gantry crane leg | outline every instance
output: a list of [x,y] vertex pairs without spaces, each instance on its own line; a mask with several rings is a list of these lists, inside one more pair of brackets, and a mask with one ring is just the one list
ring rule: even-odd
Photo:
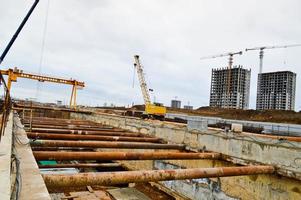
[[77,84],[73,85],[72,90],[70,101],[70,106],[71,108],[75,108],[77,106],[76,103],[77,89],[77,85],[75,85]]

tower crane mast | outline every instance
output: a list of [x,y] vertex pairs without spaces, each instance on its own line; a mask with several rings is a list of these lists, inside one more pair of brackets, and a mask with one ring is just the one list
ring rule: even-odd
[[230,102],[230,96],[231,80],[231,71],[233,63],[233,56],[236,55],[242,55],[243,52],[241,51],[237,51],[239,52],[230,52],[222,54],[212,55],[214,56],[208,56],[200,58],[201,60],[208,59],[216,58],[221,57],[229,56],[228,62],[228,66],[227,81],[227,103],[229,108]]
[[269,49],[287,48],[292,47],[296,47],[301,46],[301,44],[293,44],[293,45],[271,46],[264,46],[260,47],[248,48],[244,50],[246,51],[259,50],[259,72],[261,75],[263,68],[263,64],[264,50]]

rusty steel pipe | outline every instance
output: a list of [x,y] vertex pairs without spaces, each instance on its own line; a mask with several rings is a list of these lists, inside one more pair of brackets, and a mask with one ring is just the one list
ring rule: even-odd
[[47,174],[42,175],[47,186],[47,188],[66,187],[75,186],[77,187],[90,185],[91,186],[96,185],[100,186],[102,185],[107,186],[120,184],[133,183],[152,182],[174,180],[196,179],[201,178],[225,177],[234,176],[250,175],[261,174],[269,174],[274,173],[275,169],[271,166],[248,166],[244,167],[230,167],[208,168],[181,169],[173,170],[149,170],[137,171],[117,172],[95,173],[65,174],[67,175],[55,174],[51,175]]
[[32,132],[49,133],[56,133],[69,134],[73,134],[90,135],[102,135],[115,136],[119,136],[136,137],[142,136],[146,137],[150,137],[149,136],[143,135],[139,133],[134,133],[119,131],[111,131],[106,130],[102,131],[89,131],[75,130],[51,129],[42,129],[32,128]]
[[66,160],[99,160],[103,161],[114,160],[166,160],[187,159],[217,159],[221,158],[221,153],[190,153],[168,152],[63,152],[41,151],[33,151],[34,157],[38,160],[55,160],[59,161]]
[[[106,127],[101,125],[96,125],[80,124],[71,124],[65,123],[67,124],[63,123],[65,124],[59,123],[60,124],[56,123],[51,123],[47,124],[43,123],[38,123],[33,121],[33,125],[37,127],[43,128],[54,127],[78,127],[95,128],[108,128],[110,127]],[[24,125],[27,126],[28,126],[29,123],[28,122],[24,122]],[[112,128],[111,126],[110,128]]]
[[[96,127],[113,128],[113,127],[106,126],[99,124],[82,123],[70,123],[54,122],[42,122],[33,120],[33,124],[41,126],[70,126],[68,125],[73,126],[71,125],[75,126],[79,126]],[[25,120],[22,121],[22,122],[25,126],[29,124],[29,121]]]
[[[68,125],[60,126],[42,125],[32,124],[32,128],[37,129],[48,129],[71,130],[77,130],[94,131],[109,131],[124,132],[124,130],[110,128],[100,127],[92,127],[78,126],[74,126]],[[27,123],[25,126],[27,128],[29,127]]]
[[[50,123],[55,124],[53,123],[58,124],[56,123],[61,124],[89,124],[94,125],[92,124],[96,125],[94,124],[102,125],[102,124],[94,122],[88,121],[82,121],[66,120],[41,120],[38,118],[33,117],[33,121],[37,123],[46,124],[46,123],[48,124]],[[29,121],[29,118],[26,117],[26,118],[22,120],[25,122]]]
[[174,149],[181,150],[185,149],[185,145],[179,144],[163,144],[151,143],[131,142],[116,142],[96,141],[80,141],[60,140],[35,140],[30,142],[31,146],[36,147],[34,146],[45,147],[79,147],[100,148],[118,148],[149,149]]
[[[37,117],[33,117],[33,120],[38,122],[45,123],[43,122],[47,123],[50,122],[65,123],[69,123],[86,124],[100,124],[92,121],[84,120],[67,119],[57,118],[49,118]],[[26,116],[24,119],[24,121],[28,121],[30,119]]]
[[84,147],[86,148],[70,147],[32,147],[32,150],[35,151],[94,151],[95,149],[96,148],[92,148]]
[[98,168],[96,167],[105,168],[122,167],[122,165],[118,163],[68,163],[70,164],[65,164],[47,165],[39,165],[39,168]]
[[[57,123],[69,123],[86,124],[101,124],[96,122],[84,120],[79,120],[67,119],[67,120],[56,118],[50,118],[44,119],[33,117],[32,119],[37,122],[44,123],[56,122]],[[25,117],[24,121],[28,121],[30,119],[27,117]]]
[[108,141],[125,141],[144,142],[161,143],[164,141],[163,140],[159,138],[141,137],[136,137],[116,136],[112,136],[92,135],[85,135],[65,134],[60,134],[40,133],[29,133],[28,131],[27,135],[29,138],[34,139],[42,139],[61,140],[89,140]]
[[[125,132],[125,131],[120,129],[104,128],[90,128],[72,127],[65,126],[65,127],[50,126],[40,127],[31,127],[38,132],[48,131],[50,130],[51,132],[58,131],[68,131],[72,130],[79,131],[90,131],[107,132]],[[25,127],[26,129],[29,127]]]

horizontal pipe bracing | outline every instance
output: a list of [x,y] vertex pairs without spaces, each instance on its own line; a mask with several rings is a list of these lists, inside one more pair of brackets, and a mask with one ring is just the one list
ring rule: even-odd
[[91,148],[87,147],[83,148],[75,147],[31,147],[33,151],[95,151],[95,148]]
[[121,184],[131,183],[152,182],[160,181],[177,180],[193,179],[204,178],[223,177],[236,176],[246,175],[265,174],[270,174],[275,171],[274,167],[270,166],[248,166],[244,167],[229,167],[207,168],[182,169],[170,170],[147,170],[137,171],[115,172],[93,173],[65,174],[67,175],[58,174],[48,175],[49,174],[42,175],[46,184],[47,188],[64,187],[68,187],[93,186],[107,186]]
[[126,142],[96,141],[81,141],[61,140],[35,140],[30,142],[31,146],[36,147],[34,146],[45,147],[79,147],[100,148],[118,148],[149,149],[174,149],[181,150],[185,149],[185,145],[179,144],[160,144],[156,143],[136,142]]
[[[34,127],[34,124],[31,129],[32,131],[41,132],[54,132],[71,131],[85,131],[102,132],[125,132],[125,130],[118,129],[106,128],[90,128],[72,127],[57,127],[51,126],[53,127],[47,126],[43,127],[45,128]],[[29,129],[29,125],[28,127],[25,127],[25,129]]]
[[67,119],[53,118],[49,118],[45,119],[38,117],[32,117],[32,118],[25,116],[25,118],[23,118],[23,121],[32,121],[42,123],[67,123],[71,124],[69,123],[76,124],[74,123],[79,124],[97,124],[101,125],[100,123],[92,122],[94,121],[81,120]]
[[94,121],[82,120],[67,119],[57,118],[49,118],[33,117],[31,118],[26,116],[23,119],[23,120],[28,121],[34,121],[44,123],[44,122],[46,123],[51,122],[68,123],[72,123],[89,124],[100,124],[102,123],[92,122]]
[[[85,126],[81,126],[65,125],[60,126],[54,125],[42,125],[32,124],[31,126],[33,130],[38,129],[51,129],[68,130],[79,130],[96,131],[111,131],[120,132],[124,132],[124,130],[118,129],[109,128],[105,127],[93,126],[89,127]],[[27,128],[27,130],[30,126],[30,124],[25,124],[25,128]]]
[[217,159],[221,158],[221,153],[191,153],[183,152],[185,153],[173,152],[64,152],[42,151],[33,151],[34,157],[38,160],[55,160],[59,161],[68,160],[98,160],[102,161],[115,160],[166,160],[187,159]]
[[32,128],[31,132],[49,133],[55,133],[72,134],[90,135],[102,135],[119,136],[137,137],[141,136],[148,137],[150,136],[143,135],[139,133],[135,133],[119,131],[106,130],[100,131],[94,131],[76,130],[58,129],[46,129]]
[[98,168],[96,167],[103,168],[109,168],[118,167],[122,167],[122,165],[118,163],[67,163],[69,164],[64,164],[46,165],[39,165],[39,168]]
[[110,127],[105,125],[104,125],[96,123],[86,122],[85,121],[81,122],[75,122],[69,121],[71,122],[65,121],[44,121],[36,120],[24,119],[21,121],[25,124],[34,123],[32,124],[47,125],[70,125],[87,126],[95,126]]
[[27,126],[31,123],[32,123],[33,126],[44,128],[44,127],[48,128],[46,127],[67,127],[65,126],[70,127],[78,127],[95,128],[111,128],[113,127],[109,127],[100,125],[81,124],[65,123],[59,123],[53,122],[48,123],[44,124],[46,123],[28,122],[24,122],[23,124],[26,126]]
[[[54,118],[50,118],[34,117],[26,116],[25,114],[24,118],[21,118],[22,122],[28,123],[30,122],[37,123],[50,124],[50,125],[59,123],[60,124],[69,124],[86,125],[99,125],[108,126],[103,124],[87,120],[80,120],[70,119]],[[19,115],[22,116],[22,115],[23,114]]]
[[108,136],[96,135],[92,135],[64,134],[44,133],[36,133],[28,132],[27,135],[29,138],[34,139],[40,139],[67,140],[89,140],[108,141],[127,141],[142,142],[146,142],[159,143],[163,142],[163,140],[159,138],[141,137],[136,137],[116,136]]

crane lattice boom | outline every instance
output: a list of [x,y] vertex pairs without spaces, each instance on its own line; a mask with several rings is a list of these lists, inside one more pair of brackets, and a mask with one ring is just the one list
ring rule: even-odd
[[143,68],[140,62],[139,57],[140,56],[136,55],[134,57],[135,61],[134,65],[136,68],[141,89],[145,105],[150,104],[151,104],[150,96],[148,90],[146,82],[144,76],[143,72]]

